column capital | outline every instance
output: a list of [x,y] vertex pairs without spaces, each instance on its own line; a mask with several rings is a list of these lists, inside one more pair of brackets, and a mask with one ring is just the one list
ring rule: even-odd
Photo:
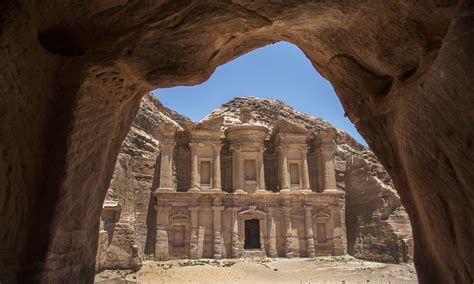
[[307,153],[309,148],[310,147],[306,144],[302,144],[298,146],[299,151],[303,153]]
[[173,147],[177,144],[176,143],[175,141],[163,140],[164,141],[160,141],[160,148],[169,147]]
[[223,145],[221,142],[215,142],[217,143],[213,143],[211,144],[214,150],[220,151],[222,149]]
[[189,211],[199,211],[200,210],[200,206],[189,206],[187,207]]
[[319,144],[316,149],[316,152],[325,153],[331,153],[331,154],[336,151],[337,147],[338,146],[334,143],[322,143],[324,144]]
[[240,210],[242,208],[239,206],[229,206],[231,207],[226,207],[226,209],[232,212],[236,212]]
[[234,144],[230,146],[230,150],[233,151],[237,152],[241,152],[241,145],[239,144]]
[[281,144],[277,147],[277,151],[281,152],[286,151],[288,150],[289,146],[288,144]]
[[329,206],[332,210],[334,208],[341,209],[342,207],[342,205],[336,202],[337,203],[330,203]]
[[304,204],[303,207],[305,211],[311,211],[312,210],[314,206],[310,204]]
[[166,211],[171,209],[171,207],[167,205],[155,205],[155,210]]
[[272,214],[279,209],[278,208],[277,206],[268,206],[267,209],[268,213]]
[[203,143],[199,142],[191,142],[190,144],[189,142],[189,147],[192,149],[196,149],[200,147],[203,147],[204,145]]
[[223,211],[225,208],[225,206],[213,206],[211,207],[213,211],[218,211],[216,212],[220,211]]

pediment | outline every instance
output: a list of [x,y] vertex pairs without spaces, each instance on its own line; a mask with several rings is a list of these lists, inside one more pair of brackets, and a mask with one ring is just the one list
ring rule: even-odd
[[182,213],[177,213],[173,215],[170,218],[170,220],[181,220],[185,221],[189,220],[189,217],[186,215]]
[[194,130],[203,130],[220,131],[224,121],[224,117],[223,116],[220,116],[216,117],[204,120],[194,125]]
[[305,128],[304,125],[286,120],[287,119],[279,119],[275,124],[273,128],[272,135],[272,140],[279,134],[289,134],[304,135],[308,136],[311,132]]
[[257,216],[261,217],[265,217],[267,213],[266,213],[263,211],[256,209],[256,206],[249,206],[249,209],[242,211],[238,213],[239,216],[243,216],[248,215],[257,217]]

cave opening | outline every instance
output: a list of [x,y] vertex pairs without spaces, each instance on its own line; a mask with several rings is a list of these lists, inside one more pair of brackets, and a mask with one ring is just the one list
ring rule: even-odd
[[[472,250],[468,249],[473,227],[464,217],[472,215],[472,199],[469,194],[473,171],[472,152],[472,82],[466,79],[472,71],[471,2],[466,1],[382,3],[294,2],[263,4],[254,1],[210,2],[192,1],[165,3],[160,1],[144,4],[134,1],[119,4],[81,5],[12,2],[3,6],[1,34],[2,86],[2,147],[0,183],[2,203],[0,222],[5,225],[0,234],[2,241],[0,276],[7,282],[57,282],[66,281],[91,282],[93,278],[99,214],[120,148],[139,106],[139,99],[152,88],[197,84],[207,79],[216,67],[253,49],[278,40],[289,40],[302,48],[314,66],[332,82],[347,113],[392,176],[414,225],[417,269],[422,282],[473,282]],[[381,222],[388,222],[385,212],[374,212]],[[189,222],[177,213],[176,224]],[[135,258],[139,247],[128,247]],[[138,169],[146,169],[149,161],[145,161]],[[147,215],[137,211],[137,219]],[[136,197],[136,204],[147,201]]]
[[[267,228],[252,227],[252,223],[246,221],[233,233],[245,239],[243,249],[261,249],[260,234],[275,241],[275,251],[264,250],[264,254],[278,256],[311,256],[345,252],[363,259],[393,263],[410,262],[411,258],[403,258],[399,247],[404,247],[412,256],[411,231],[409,219],[400,203],[392,182],[380,163],[368,162],[375,157],[366,146],[366,142],[360,136],[353,138],[330,124],[335,124],[348,133],[359,135],[347,117],[330,83],[319,74],[306,56],[296,45],[286,42],[277,42],[252,51],[221,66],[203,83],[193,86],[156,89],[144,98],[116,165],[117,178],[113,179],[109,189],[124,200],[123,205],[147,219],[137,220],[133,230],[138,237],[136,243],[146,259],[165,260],[176,255],[176,251],[181,251],[180,258],[219,257],[223,253],[206,247],[217,240],[214,233],[207,243],[200,243],[200,232],[195,228],[202,227],[209,232],[217,229],[226,257],[234,257],[229,242],[231,216],[210,210],[196,213],[190,207],[205,208],[210,201],[212,209],[222,207],[224,212],[231,210],[229,203],[238,201],[224,196],[222,201],[211,195],[202,201],[195,200],[192,207],[184,194],[222,192],[231,194],[240,193],[291,193],[295,191],[303,193],[346,192],[349,197],[338,205],[334,199],[331,209],[319,201],[314,202],[280,201],[270,200],[262,203],[260,208],[265,215],[275,208],[281,215],[287,208],[296,207],[294,215],[275,220],[275,232]],[[256,124],[272,129],[259,147],[254,132],[243,132],[248,138],[234,142],[227,130],[242,124]],[[176,237],[176,231],[161,229],[178,213],[188,216],[179,228],[186,228],[184,247],[165,241]],[[385,220],[397,214],[406,232],[400,234],[392,225],[387,229],[377,222],[377,214],[385,209]],[[136,185],[131,192],[140,200],[147,198],[147,202],[128,203],[122,196],[127,196],[124,185]],[[400,239],[371,239],[370,233],[385,234],[384,228]],[[285,142],[289,145],[304,137],[288,149],[283,163],[280,142],[288,137],[293,137]],[[368,199],[364,192],[368,186],[374,191],[370,194],[388,196],[392,200]],[[298,242],[299,252],[285,251],[287,243]],[[140,165],[146,162],[149,168],[136,173],[134,163]],[[165,199],[175,190],[181,194],[180,200]],[[332,149],[334,157],[326,161],[324,149]],[[238,176],[236,159],[241,160],[242,178]],[[254,205],[241,203],[240,214]],[[385,250],[379,249],[381,242],[390,243]],[[367,168],[376,169],[379,177],[369,172]],[[241,148],[240,153],[234,153],[234,144]],[[348,215],[346,224],[340,219],[343,214]],[[266,200],[261,196],[255,196],[252,201]],[[150,185],[143,179],[144,174],[149,175]],[[287,172],[288,178],[283,182],[282,171]],[[356,222],[362,215],[365,219],[364,224]],[[111,266],[105,260],[101,270]],[[389,203],[390,211],[379,205]],[[296,221],[295,229],[285,228]],[[221,223],[214,228],[214,221],[221,219]],[[139,158],[129,153],[140,153]],[[218,229],[221,225],[225,227],[222,232]],[[171,204],[181,204],[180,209]],[[286,163],[286,170],[279,166]],[[266,215],[265,222],[272,222]],[[99,251],[109,249],[100,246]],[[263,151],[260,160],[258,151]],[[303,228],[302,219],[307,220]],[[305,236],[307,230],[312,237]],[[325,117],[329,123],[318,117]],[[142,141],[148,141],[145,148]],[[121,175],[133,177],[128,179]]]

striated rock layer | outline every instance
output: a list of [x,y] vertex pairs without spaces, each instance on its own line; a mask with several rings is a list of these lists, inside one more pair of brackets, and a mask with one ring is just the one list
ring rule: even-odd
[[[348,252],[356,257],[373,261],[396,263],[411,261],[412,254],[411,229],[410,223],[390,178],[371,151],[356,142],[353,138],[324,121],[302,113],[277,100],[251,97],[236,98],[210,113],[205,119],[224,116],[223,129],[239,123],[239,112],[242,107],[252,108],[253,122],[261,123],[271,128],[281,118],[303,125],[315,136],[321,131],[329,129],[336,133],[337,150],[335,163],[338,188],[346,191],[346,219]],[[116,164],[113,178],[106,197],[106,202],[118,202],[121,208],[120,215],[114,222],[114,228],[107,231],[107,226],[102,226],[102,234],[109,235],[109,242],[101,243],[98,253],[97,269],[110,269],[137,268],[137,262],[132,256],[131,246],[139,247],[141,258],[153,258],[155,239],[155,227],[153,222],[156,218],[152,193],[158,185],[159,148],[160,142],[159,130],[164,122],[171,122],[184,129],[192,124],[190,120],[171,111],[162,105],[153,95],[149,94],[143,99],[131,129],[123,144]],[[105,225],[108,217],[103,216]]]
[[[165,107],[150,93],[142,99],[139,110],[130,130],[123,143],[117,159],[111,184],[106,196],[106,201],[113,201],[118,202],[120,208],[115,219],[109,222],[114,224],[109,230],[106,226],[106,222],[102,222],[100,236],[109,240],[99,243],[96,265],[96,270],[111,269],[136,269],[139,265],[136,260],[132,258],[132,247],[137,246],[140,256],[154,254],[156,231],[153,226],[156,219],[152,190],[158,186],[159,170],[156,166],[159,155],[160,138],[159,129],[166,121],[182,126],[192,121]],[[102,216],[102,220],[108,221],[107,216]]]
[[4,282],[93,282],[100,212],[113,173],[115,161],[144,95],[155,88],[197,84],[207,79],[217,67],[247,52],[277,41],[288,41],[300,47],[320,73],[331,82],[347,114],[391,176],[413,225],[415,264],[420,282],[470,283],[474,282],[474,217],[474,197],[472,187],[474,183],[474,101],[473,90],[474,0],[386,1],[331,0],[325,1],[202,0],[110,1],[42,1],[8,0],[0,2],[0,169],[0,279]]

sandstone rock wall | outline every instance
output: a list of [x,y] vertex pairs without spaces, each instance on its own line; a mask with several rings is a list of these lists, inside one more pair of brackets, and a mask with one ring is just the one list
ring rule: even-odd
[[[270,127],[281,117],[302,124],[315,135],[325,128],[333,129],[336,134],[337,149],[335,162],[338,188],[346,190],[346,221],[349,253],[357,257],[374,261],[397,263],[411,260],[411,228],[408,218],[393,187],[393,183],[373,154],[348,135],[320,119],[312,117],[297,111],[277,100],[251,97],[235,98],[209,114],[207,118],[225,115],[224,128],[232,125],[238,121],[239,109],[243,106],[252,107],[255,120]],[[120,218],[115,224],[112,234],[102,230],[96,266],[98,270],[105,269],[137,268],[140,259],[153,257],[156,234],[155,225],[155,211],[151,193],[159,184],[159,167],[160,163],[159,146],[160,142],[159,127],[166,121],[172,122],[184,129],[193,122],[163,106],[156,98],[149,94],[142,101],[139,112],[123,145],[115,167],[114,175],[106,199],[118,201],[121,207]],[[188,150],[178,143],[174,156],[176,160],[175,167],[181,167],[179,172],[186,173],[190,163]],[[222,182],[223,190],[229,190],[231,186],[230,155],[226,155],[225,145],[222,154]],[[276,174],[270,173],[274,159],[272,149],[267,149],[265,156],[266,180],[270,190],[276,190]],[[175,178],[178,191],[186,191],[189,187],[189,173]],[[310,155],[309,160],[313,189],[317,184],[316,165]],[[131,257],[136,247],[139,257]],[[185,141],[189,138],[179,136],[180,141]]]
[[356,257],[373,261],[393,263],[410,262],[413,255],[412,234],[408,216],[401,205],[399,197],[392,186],[381,181],[374,171],[383,176],[383,170],[377,162],[372,159],[367,159],[363,155],[352,157],[348,164],[345,176],[346,200],[346,220],[348,243],[348,253]]
[[101,221],[101,235],[107,235],[107,243],[100,239],[96,266],[96,270],[111,269],[124,269],[135,268],[139,267],[139,261],[132,257],[132,253],[137,250],[140,259],[154,253],[155,235],[155,213],[151,192],[159,183],[159,167],[160,163],[159,148],[160,143],[159,130],[160,125],[167,121],[175,123],[180,126],[191,121],[188,118],[181,116],[165,107],[155,98],[150,93],[143,98],[139,110],[128,135],[124,141],[116,163],[113,177],[105,201],[111,200],[118,201],[121,207],[119,220],[115,223],[115,227],[112,233],[107,233],[104,229],[103,223]]

